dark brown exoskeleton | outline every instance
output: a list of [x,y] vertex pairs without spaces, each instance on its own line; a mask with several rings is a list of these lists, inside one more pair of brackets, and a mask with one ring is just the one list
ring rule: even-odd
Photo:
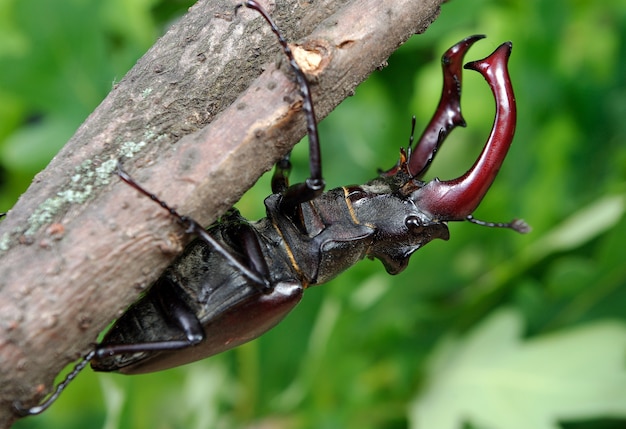
[[467,220],[486,226],[510,228],[524,233],[527,229],[525,222],[491,223],[475,220],[472,215],[494,180],[511,144],[516,124],[515,101],[507,69],[512,43],[505,43],[484,60],[472,62],[464,66],[482,74],[492,89],[496,102],[496,117],[490,136],[475,164],[461,177],[448,181],[421,181],[443,141],[456,126],[465,126],[460,107],[462,61],[469,47],[484,36],[472,36],[456,44],[442,56],[444,83],[440,104],[416,146],[402,150],[398,164],[365,185],[340,187],[324,193],[317,128],[309,87],[284,38],[266,12],[255,1],[247,0],[244,5],[258,11],[273,28],[296,76],[302,97],[309,132],[311,177],[303,183],[290,186],[288,180],[290,165],[288,156],[278,163],[272,181],[272,194],[265,201],[267,217],[257,222],[249,222],[233,209],[207,231],[193,220],[178,213],[134,181],[120,166],[118,172],[121,179],[165,208],[190,232],[198,236],[141,299],[129,308],[116,322],[103,339],[76,367],[45,402],[33,408],[15,407],[21,415],[37,414],[46,409],[67,385],[89,362],[96,371],[112,371],[133,374],[162,370],[208,357],[256,338],[276,325],[300,300],[306,287],[324,283],[365,257],[379,259],[390,274],[397,274],[406,267],[412,253],[434,239],[449,239],[446,222]]

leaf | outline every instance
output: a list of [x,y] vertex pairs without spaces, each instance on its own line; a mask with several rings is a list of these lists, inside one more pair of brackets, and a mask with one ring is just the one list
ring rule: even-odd
[[12,170],[25,171],[37,171],[45,166],[48,162],[71,136],[76,125],[62,117],[49,116],[35,123],[27,125],[18,129],[6,139],[0,151],[0,159],[4,165],[9,166]]
[[598,236],[615,226],[625,212],[624,195],[613,195],[600,198],[593,203],[575,213],[545,235],[532,246],[529,253],[543,257],[558,251],[567,251],[578,247]]
[[624,368],[624,353],[626,349],[626,325],[618,322],[599,322],[527,340],[521,339],[522,323],[520,315],[513,311],[502,311],[493,316],[463,339],[446,339],[438,346],[428,369],[429,385],[412,401],[409,411],[410,427],[416,429],[460,429],[466,421],[485,429],[558,429],[558,421],[584,419],[603,416],[626,417],[626,372]]

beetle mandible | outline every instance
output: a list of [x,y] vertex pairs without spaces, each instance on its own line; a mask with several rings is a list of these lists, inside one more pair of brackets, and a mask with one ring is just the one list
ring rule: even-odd
[[15,409],[20,416],[38,414],[50,406],[72,379],[90,362],[94,370],[136,374],[161,370],[202,359],[232,348],[258,337],[276,325],[300,300],[306,287],[324,283],[365,257],[379,259],[389,274],[396,274],[406,268],[411,255],[432,240],[450,238],[446,222],[467,220],[480,225],[513,229],[523,233],[530,229],[522,220],[515,220],[509,223],[494,223],[477,220],[471,216],[492,184],[512,142],[516,123],[516,106],[507,66],[512,44],[504,43],[485,59],[468,63],[464,67],[479,72],[491,87],[496,103],[496,113],[491,133],[475,164],[461,177],[446,181],[435,179],[425,183],[422,179],[447,135],[458,126],[466,126],[460,110],[462,60],[471,46],[484,36],[470,36],[455,45],[442,55],[443,91],[436,111],[417,143],[413,145],[413,132],[407,149],[401,149],[398,164],[364,185],[342,187],[324,192],[317,125],[309,86],[285,39],[272,19],[255,0],[247,0],[241,5],[255,10],[267,21],[278,40],[295,76],[302,97],[309,135],[310,177],[303,183],[289,185],[288,178],[291,167],[288,155],[277,163],[272,180],[272,193],[265,201],[267,217],[255,222],[248,222],[234,208],[207,230],[191,218],[183,216],[136,182],[118,165],[117,173],[124,182],[155,201],[181,223],[188,232],[198,236],[145,294],[118,319],[98,345],[82,359],[48,398],[38,406],[27,408],[16,402]]

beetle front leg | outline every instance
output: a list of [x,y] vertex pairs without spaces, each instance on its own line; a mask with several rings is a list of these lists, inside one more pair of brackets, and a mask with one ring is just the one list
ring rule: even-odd
[[302,108],[305,114],[309,139],[309,152],[310,176],[305,182],[292,185],[286,188],[282,193],[281,205],[286,212],[294,210],[298,205],[312,200],[323,192],[325,185],[321,171],[321,153],[316,118],[310,88],[307,80],[299,65],[298,65],[286,40],[273,20],[256,0],[245,0],[242,5],[257,11],[266,21],[270,26],[273,32],[277,37],[283,51],[296,77],[302,99]]

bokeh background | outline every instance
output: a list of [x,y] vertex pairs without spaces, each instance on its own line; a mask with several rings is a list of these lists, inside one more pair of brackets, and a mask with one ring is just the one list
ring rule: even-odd
[[[325,176],[330,187],[364,182],[396,162],[399,147],[408,142],[411,115],[416,114],[420,131],[437,105],[441,83],[439,57],[448,47],[472,33],[488,35],[468,52],[467,61],[484,57],[506,39],[514,42],[510,66],[518,103],[519,118],[516,139],[495,184],[476,213],[476,217],[499,222],[522,216],[534,229],[526,236],[464,223],[451,224],[451,241],[433,242],[415,254],[408,269],[399,276],[388,276],[378,261],[364,261],[327,285],[308,290],[302,304],[279,326],[257,341],[199,363],[156,374],[130,377],[84,371],[47,413],[20,421],[15,428],[279,428],[560,429],[614,429],[626,427],[626,222],[624,215],[626,187],[626,2],[622,0],[453,0],[443,5],[441,16],[424,35],[414,37],[389,59],[389,66],[374,75],[321,124]],[[36,174],[170,23],[194,2],[179,0],[0,0],[0,211],[8,210]],[[443,179],[458,177],[472,164],[490,131],[494,110],[491,93],[478,73],[466,72],[462,107],[469,128],[455,131],[429,171]],[[270,192],[267,176],[238,205],[252,219],[264,216],[262,199]],[[307,176],[306,146],[301,144],[295,155],[294,178]]]

